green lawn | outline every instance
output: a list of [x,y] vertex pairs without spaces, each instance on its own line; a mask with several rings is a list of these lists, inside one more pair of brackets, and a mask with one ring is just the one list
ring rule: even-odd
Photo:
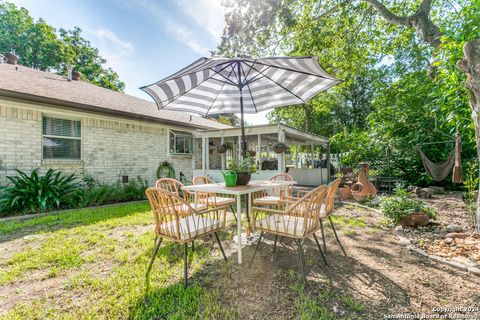
[[[9,299],[2,315],[5,319],[155,319],[237,319],[239,306],[231,302],[217,284],[228,285],[236,266],[236,257],[230,257],[228,262],[224,263],[218,249],[210,240],[198,241],[195,252],[189,252],[189,273],[194,282],[185,290],[182,285],[183,268],[182,249],[177,245],[166,242],[162,246],[150,276],[150,291],[145,290],[145,274],[153,249],[154,234],[151,214],[147,203],[135,203],[95,209],[74,210],[59,214],[41,217],[23,221],[0,222],[0,245],[8,250],[0,256],[0,300]],[[296,279],[296,260],[292,259],[292,269],[288,273],[291,279],[286,293],[295,297],[294,314],[300,319],[337,319],[322,304],[323,300],[306,292]],[[362,309],[356,303],[345,298],[345,305]],[[231,238],[231,233],[223,233],[222,238]],[[206,271],[213,265],[216,272]]]

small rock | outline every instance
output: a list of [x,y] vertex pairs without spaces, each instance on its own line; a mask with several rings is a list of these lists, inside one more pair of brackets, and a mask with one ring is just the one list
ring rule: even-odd
[[455,238],[455,244],[456,242],[458,246],[458,244],[463,244],[464,243],[464,239],[460,238]]
[[476,241],[471,238],[466,238],[465,240],[465,244],[470,245],[475,245],[476,243]]
[[411,185],[407,187],[407,191],[410,192],[415,192],[417,188],[416,186]]
[[445,192],[445,191],[444,187],[432,186],[428,187],[433,190],[433,194],[444,194]]
[[378,207],[380,204],[380,200],[377,196],[376,198],[372,199],[370,203],[370,205],[374,207]]
[[464,233],[460,233],[453,232],[446,234],[446,238],[453,238],[451,239],[460,238],[465,239],[467,236],[468,235]]
[[447,231],[451,233],[458,233],[463,231],[463,229],[460,225],[456,224],[450,224],[448,225],[447,226]]
[[453,239],[449,237],[448,236],[445,240],[445,243],[450,244],[453,242]]
[[433,196],[434,191],[432,189],[428,188],[417,188],[415,191],[418,197],[423,198],[432,198]]

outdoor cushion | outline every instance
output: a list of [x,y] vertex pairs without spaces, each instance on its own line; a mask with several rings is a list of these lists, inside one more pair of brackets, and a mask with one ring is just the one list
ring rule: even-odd
[[[207,208],[207,205],[205,204],[200,204],[190,203],[190,206],[194,209],[198,211],[199,211],[203,210]],[[188,210],[187,205],[185,204],[179,204],[174,207],[178,210],[184,211],[184,212]]]
[[263,204],[267,205],[272,204],[278,204],[279,200],[280,202],[280,198],[279,196],[271,195],[269,196],[262,197],[254,200],[254,204]]
[[236,202],[235,198],[223,197],[209,197],[208,200],[208,204],[212,205],[216,203],[217,206],[221,206],[231,204]]
[[[214,230],[217,230],[223,227],[223,221],[211,219],[203,215],[190,215],[190,216],[179,219],[178,223],[180,227],[180,240],[187,240]],[[176,237],[177,227],[177,221],[173,221],[166,223],[162,224],[160,229],[162,234],[165,234]]]
[[304,234],[304,219],[302,218],[294,217],[286,215],[272,214],[260,220],[255,220],[255,227],[260,230],[264,229],[265,230],[283,233],[294,236],[298,237],[302,237]]

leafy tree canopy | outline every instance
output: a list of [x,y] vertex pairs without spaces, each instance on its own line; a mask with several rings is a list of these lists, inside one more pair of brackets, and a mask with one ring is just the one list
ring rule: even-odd
[[82,79],[103,87],[117,91],[124,91],[125,84],[119,78],[118,74],[110,68],[105,67],[106,60],[100,56],[98,49],[91,46],[90,42],[81,36],[81,29],[77,27],[72,30],[59,29],[58,33],[55,28],[49,25],[42,18],[35,22],[25,8],[19,8],[10,3],[0,4],[0,53],[15,53],[19,58],[20,64],[45,71],[52,71],[66,76],[68,65],[72,65],[75,70],[80,72]]
[[[331,138],[333,152],[349,152],[343,163],[354,167],[359,161],[384,162],[387,145],[392,149],[392,161],[396,176],[418,184],[431,183],[424,170],[415,150],[416,143],[448,140],[458,131],[463,137],[463,158],[467,160],[476,157],[474,132],[464,82],[466,76],[455,66],[462,55],[462,43],[480,35],[480,0],[464,0],[434,1],[429,16],[429,31],[442,37],[432,39],[418,30],[416,16],[420,1],[415,0],[353,1],[321,0],[232,0],[227,2],[229,12],[226,17],[227,23],[222,40],[215,54],[229,56],[244,54],[255,56],[283,55],[302,56],[316,56],[324,69],[343,82],[304,105],[279,108],[269,114],[270,122],[281,122]],[[453,149],[451,144],[424,147],[426,154],[433,160],[440,161]],[[385,18],[373,4],[382,4],[397,20],[398,24],[393,24]],[[422,1],[420,5],[426,5],[432,1]]]

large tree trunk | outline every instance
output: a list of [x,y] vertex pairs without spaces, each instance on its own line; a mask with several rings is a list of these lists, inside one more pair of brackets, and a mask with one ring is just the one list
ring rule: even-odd
[[[466,86],[469,91],[469,101],[475,128],[477,151],[477,156],[480,164],[480,38],[464,43],[464,57],[458,64],[458,66],[467,76]],[[477,197],[476,220],[476,229],[477,233],[480,233],[480,197]]]

